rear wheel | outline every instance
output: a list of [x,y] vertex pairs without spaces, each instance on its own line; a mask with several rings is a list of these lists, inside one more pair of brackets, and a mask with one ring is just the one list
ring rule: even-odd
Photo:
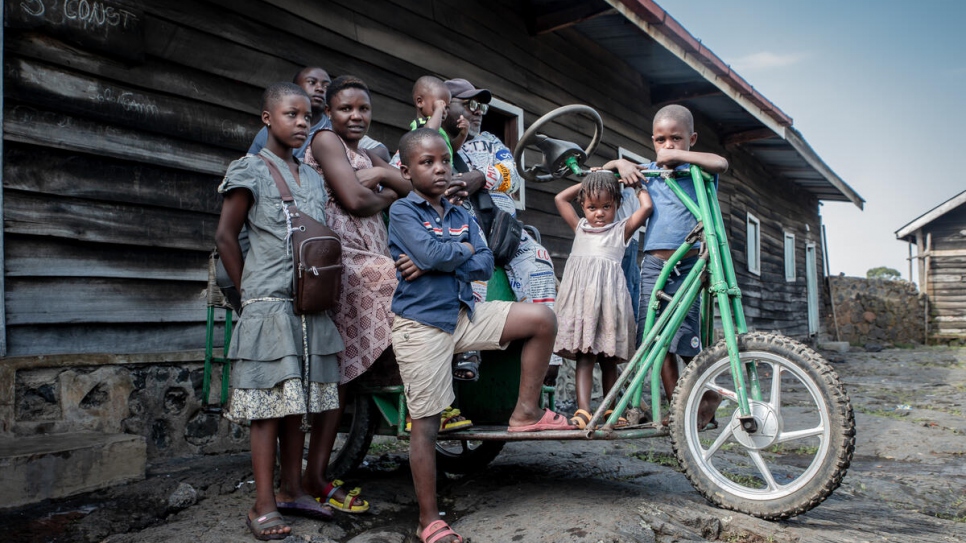
[[327,480],[341,479],[348,473],[360,465],[368,452],[374,433],[379,422],[378,413],[367,394],[353,394],[347,400],[347,404],[343,419],[343,424],[336,438],[326,476]]
[[[770,520],[787,518],[806,512],[823,501],[840,485],[853,456],[855,439],[854,416],[848,396],[831,366],[815,352],[800,343],[776,334],[751,333],[737,337],[741,363],[756,362],[762,391],[762,401],[748,400],[758,429],[753,433],[746,432],[741,424],[726,344],[723,340],[698,355],[688,366],[677,386],[671,406],[670,429],[674,450],[689,480],[699,492],[716,505]],[[717,429],[699,433],[697,424],[700,399],[709,390],[717,391],[725,397],[716,414],[719,424]]]
[[436,445],[436,451],[437,469],[443,472],[457,474],[467,474],[479,472],[485,469],[487,465],[497,457],[505,445],[505,441],[485,441],[445,440],[445,435],[439,438]]

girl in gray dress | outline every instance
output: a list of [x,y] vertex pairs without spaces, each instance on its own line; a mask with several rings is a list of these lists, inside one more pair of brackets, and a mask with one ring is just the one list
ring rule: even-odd
[[[257,500],[248,513],[247,525],[257,540],[282,540],[291,533],[279,511],[325,519],[333,515],[331,507],[320,504],[302,489],[301,466],[304,444],[303,417],[338,407],[337,386],[340,377],[337,355],[343,348],[343,341],[327,313],[298,316],[294,315],[292,286],[293,268],[284,204],[269,169],[269,161],[280,171],[300,211],[324,223],[325,194],[323,182],[314,169],[295,160],[292,152],[304,143],[311,120],[310,99],[301,88],[288,82],[269,86],[264,95],[262,119],[268,128],[268,142],[258,155],[250,155],[232,162],[218,191],[225,196],[215,242],[228,275],[241,290],[242,310],[227,354],[232,361],[232,393],[228,416],[232,421],[251,420],[250,441]],[[248,229],[251,248],[243,260],[237,237],[243,225]],[[280,451],[281,482],[277,495],[273,489],[276,443]]]
[[[586,176],[581,183],[565,189],[555,197],[555,204],[562,217],[575,232],[573,247],[565,267],[554,309],[558,319],[558,331],[554,347],[555,354],[576,360],[575,384],[578,408],[570,422],[582,429],[592,418],[590,406],[594,364],[600,364],[605,395],[617,381],[617,364],[631,358],[635,349],[635,322],[631,300],[621,266],[625,249],[631,238],[644,223],[653,208],[648,192],[634,181],[640,207],[628,218],[616,222],[616,215],[622,199],[621,185],[614,174],[608,171],[597,171]],[[583,212],[583,219],[578,216],[570,202],[576,198]],[[621,418],[617,426],[626,425],[627,421]]]

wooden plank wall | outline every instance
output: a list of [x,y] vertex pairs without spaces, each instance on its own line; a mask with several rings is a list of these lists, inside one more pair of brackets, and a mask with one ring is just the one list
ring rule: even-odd
[[947,213],[924,227],[924,231],[931,235],[933,253],[938,253],[930,258],[928,288],[931,318],[930,329],[931,335],[942,337],[966,337],[966,204]]
[[[387,0],[310,2],[306,0],[101,0],[97,1],[27,0],[5,3],[3,204],[4,210],[7,356],[71,353],[133,353],[196,349],[203,346],[205,310],[201,295],[221,200],[214,190],[229,162],[243,154],[261,123],[257,117],[261,90],[274,81],[289,80],[301,65],[322,64],[333,76],[352,73],[368,82],[373,92],[374,120],[370,134],[393,148],[412,116],[411,83],[420,76],[464,77],[524,110],[526,126],[556,106],[581,102],[600,110],[607,130],[597,161],[615,157],[618,145],[647,156],[651,109],[643,77],[572,29],[530,38],[519,3],[448,0]],[[752,324],[796,334],[805,325],[804,279],[794,286],[784,284],[780,222],[795,220],[818,232],[817,204],[788,187],[771,181],[746,157],[748,174],[732,192],[730,178],[723,185],[723,204],[737,250],[744,239],[744,207],[762,209],[764,287],[753,277],[742,276]],[[528,187],[525,221],[539,227],[561,273],[572,238],[553,207],[552,197],[567,181]],[[574,118],[549,130],[551,136],[586,142],[591,124]],[[805,232],[795,238],[804,248]]]

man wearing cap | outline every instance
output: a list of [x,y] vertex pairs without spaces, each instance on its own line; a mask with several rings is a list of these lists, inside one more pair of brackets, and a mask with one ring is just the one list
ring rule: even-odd
[[[487,189],[496,207],[516,217],[516,209],[512,195],[522,187],[522,179],[517,170],[512,152],[494,135],[481,129],[482,118],[488,110],[492,95],[489,90],[477,88],[464,78],[444,81],[452,96],[448,114],[442,126],[452,137],[460,132],[455,122],[462,116],[470,122],[466,139],[454,158],[454,172],[464,172],[457,177],[466,185],[467,194],[471,194],[482,189]],[[518,250],[505,267],[509,281],[517,300],[545,304],[552,308],[556,297],[556,285],[553,265],[549,252],[524,230]],[[486,282],[474,282],[473,287],[476,299],[482,301],[486,299]],[[548,380],[552,385],[561,361],[558,355],[553,355]],[[471,208],[471,213],[476,213],[468,203],[463,204]]]

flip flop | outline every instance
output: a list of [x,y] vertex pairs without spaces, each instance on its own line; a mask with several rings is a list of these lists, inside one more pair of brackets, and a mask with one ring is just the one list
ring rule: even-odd
[[507,430],[509,432],[535,432],[555,430],[575,430],[580,429],[575,426],[571,425],[565,416],[545,408],[544,414],[539,421],[533,424],[514,427],[510,426]]
[[358,487],[348,491],[345,499],[342,503],[334,497],[336,493],[344,484],[342,480],[334,480],[328,484],[324,491],[326,498],[315,498],[321,503],[324,499],[328,506],[331,506],[334,510],[346,513],[359,514],[368,511],[370,507],[367,501],[358,496],[362,490]]
[[281,533],[265,534],[267,530],[280,526],[285,526],[286,524],[281,515],[278,511],[273,511],[255,519],[247,518],[246,523],[252,534],[256,539],[261,541],[282,540],[292,535],[291,531],[286,533]]
[[431,523],[423,530],[419,534],[419,539],[424,543],[436,543],[443,538],[449,536],[455,536],[457,543],[463,543],[464,539],[454,531],[445,521],[438,520]]
[[330,506],[322,504],[310,496],[304,495],[294,501],[288,502],[276,502],[276,506],[279,512],[320,520],[331,520],[334,516],[333,510]]
[[579,429],[584,429],[590,421],[592,417],[591,413],[590,413],[585,410],[581,409],[576,409],[574,416],[569,419],[570,424],[575,426]]

